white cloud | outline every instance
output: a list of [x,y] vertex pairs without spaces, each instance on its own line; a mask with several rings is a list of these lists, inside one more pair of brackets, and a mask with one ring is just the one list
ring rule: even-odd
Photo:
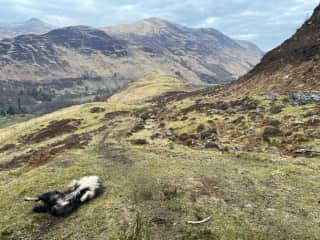
[[246,33],[248,34],[243,34],[231,35],[232,38],[235,39],[241,40],[252,41],[257,39],[259,35],[258,34],[250,33]]

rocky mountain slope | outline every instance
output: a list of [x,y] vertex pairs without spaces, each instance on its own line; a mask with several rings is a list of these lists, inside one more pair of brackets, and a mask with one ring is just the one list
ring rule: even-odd
[[302,90],[320,90],[320,72],[319,68],[320,60],[320,5],[314,11],[313,15],[302,26],[293,36],[278,47],[266,54],[258,65],[238,82],[234,86],[231,91],[246,93],[254,93],[270,91],[279,92],[284,92]]
[[[190,28],[176,24],[157,18],[150,18],[131,24],[118,25],[104,28],[107,33],[113,36],[126,40],[133,46],[137,48],[143,48],[144,51],[152,53],[155,55],[164,55],[168,58],[181,65],[186,69],[194,73],[196,78],[208,83],[225,83],[236,79],[245,73],[255,65],[260,59],[263,54],[254,44],[243,44],[228,37],[214,29],[198,29]],[[177,72],[171,72],[184,79],[188,79],[188,73],[184,70]]]
[[7,38],[12,38],[20,35],[27,34],[43,34],[49,32],[49,31],[54,29],[54,26],[51,25],[41,21],[41,20],[34,18],[33,18],[23,22],[19,22],[13,23],[7,22],[9,23],[0,23],[0,39]]
[[[120,91],[113,97],[115,101],[85,104],[71,107],[0,130],[0,197],[0,239],[115,239],[119,240],[138,239],[303,239],[317,239],[320,234],[320,228],[318,223],[320,186],[319,157],[315,149],[320,139],[319,124],[320,110],[318,104],[292,105],[286,101],[284,96],[253,96],[249,97],[217,99],[216,95],[221,89],[216,87],[193,90],[182,81],[169,76],[153,76],[129,85],[124,92]],[[35,196],[50,189],[64,189],[70,180],[80,178],[86,175],[100,175],[106,191],[99,197],[82,206],[70,216],[58,218],[45,214],[31,213],[32,203],[21,200],[26,196]],[[186,222],[205,219],[210,216],[211,220],[203,224],[193,225]],[[116,100],[132,97],[130,104],[123,104]],[[171,92],[177,85],[189,91]],[[142,88],[144,98],[135,98]],[[303,148],[310,151],[295,151]],[[162,91],[155,91],[158,85]]]

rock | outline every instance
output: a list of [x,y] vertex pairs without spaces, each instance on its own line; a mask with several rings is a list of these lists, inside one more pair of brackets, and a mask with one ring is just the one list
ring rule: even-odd
[[265,108],[261,107],[258,107],[255,111],[255,113],[264,113],[265,112]]
[[277,99],[279,95],[275,93],[268,93],[264,94],[265,101],[266,100],[277,100]]
[[304,91],[300,91],[298,92],[294,92],[289,94],[288,97],[289,103],[292,105],[301,105],[311,103],[315,103],[320,102],[320,91],[308,91],[302,92]]
[[215,129],[212,129],[201,133],[200,136],[202,140],[216,140],[216,137],[217,133]]
[[208,110],[207,114],[208,116],[215,115],[223,113],[223,111],[215,109],[210,109],[212,110]]
[[303,125],[306,123],[302,120],[296,120],[290,125],[292,126],[296,126]]
[[282,135],[282,131],[279,128],[275,127],[267,127],[264,129],[263,136],[265,138],[276,136],[280,136]]
[[300,148],[302,149],[298,149],[293,152],[296,155],[304,155],[308,157],[311,157],[320,156],[320,149],[308,149]]
[[313,116],[314,117],[309,118],[307,122],[308,125],[318,125],[320,123],[320,119],[317,118]]
[[175,136],[174,135],[173,130],[172,129],[168,129],[166,132],[166,136],[169,137]]

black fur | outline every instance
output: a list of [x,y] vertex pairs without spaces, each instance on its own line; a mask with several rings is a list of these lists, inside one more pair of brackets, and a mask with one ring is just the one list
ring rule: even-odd
[[[39,200],[43,203],[37,205],[33,207],[33,211],[37,213],[43,213],[48,212],[53,215],[56,216],[65,216],[70,214],[80,207],[81,203],[80,199],[83,194],[88,190],[86,188],[79,193],[80,194],[74,195],[72,191],[63,192],[55,191],[56,190],[46,192],[38,196]],[[64,205],[59,204],[61,201],[65,201],[68,203]]]

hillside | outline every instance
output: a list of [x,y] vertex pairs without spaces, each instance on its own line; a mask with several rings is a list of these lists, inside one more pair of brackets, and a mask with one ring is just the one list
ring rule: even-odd
[[[123,92],[118,92],[114,101],[87,104],[71,107],[0,130],[0,191],[2,195],[0,203],[0,239],[121,239],[307,239],[317,239],[320,234],[320,228],[318,223],[320,186],[319,163],[319,147],[320,136],[318,119],[320,110],[318,104],[291,105],[284,95],[271,97],[258,95],[250,97],[217,99],[216,95],[221,89],[217,87],[189,91],[170,92],[181,81],[174,78],[155,75],[127,86]],[[70,180],[93,174],[101,175],[106,192],[98,198],[84,205],[72,215],[64,218],[58,218],[45,214],[40,215],[31,212],[32,204],[21,200],[26,196],[33,196],[49,189],[63,189]],[[128,104],[119,103],[120,99],[134,97],[140,89],[147,98]],[[203,219],[209,216],[213,217],[206,224],[190,225],[186,221]],[[165,85],[168,90],[154,91],[154,84]]]
[[294,35],[278,47],[266,54],[258,65],[254,69],[244,76],[232,87],[231,92],[251,93],[252,94],[260,92],[272,91],[274,92],[285,93],[289,91],[308,90],[320,90],[320,83],[319,79],[320,75],[319,67],[320,61],[320,33],[319,29],[320,25],[320,6],[318,6],[311,17],[297,31]]
[[12,38],[20,35],[27,34],[43,34],[49,32],[49,31],[54,29],[54,26],[51,25],[41,21],[41,20],[34,18],[32,18],[28,20],[23,22],[17,22],[13,23],[9,22],[5,23],[0,23],[0,39],[7,38]]
[[155,75],[150,75],[142,79],[130,84],[126,87],[120,90],[116,93],[111,96],[108,100],[109,103],[126,103],[128,104],[133,103],[144,102],[152,99],[153,97],[161,95],[161,94],[173,92],[174,93],[194,90],[197,88],[194,86],[188,85],[181,80],[170,76],[165,75],[161,76]]

